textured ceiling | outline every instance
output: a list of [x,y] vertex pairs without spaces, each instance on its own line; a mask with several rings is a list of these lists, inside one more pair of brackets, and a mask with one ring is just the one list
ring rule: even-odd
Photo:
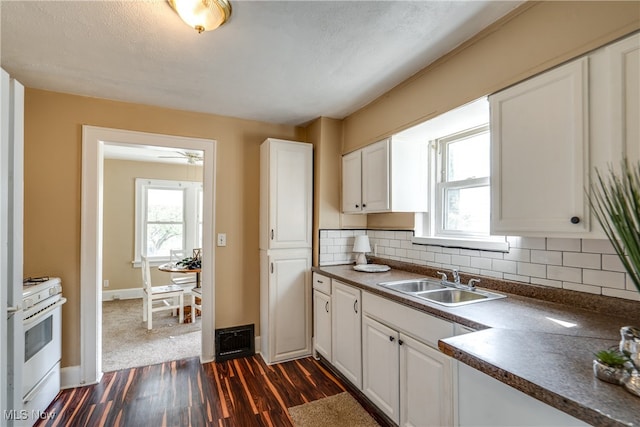
[[342,118],[362,107],[452,49],[519,5],[522,1],[336,1],[232,1],[233,11],[230,21],[215,31],[199,34],[185,25],[165,1],[13,1],[1,0],[1,66],[28,87],[109,99],[279,123],[299,125],[320,116]]

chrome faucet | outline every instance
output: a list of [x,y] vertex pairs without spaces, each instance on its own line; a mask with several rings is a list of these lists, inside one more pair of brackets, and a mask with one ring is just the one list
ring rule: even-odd
[[447,276],[447,275],[448,274],[438,271],[436,273],[441,276],[441,283],[444,285],[448,283]]
[[476,283],[480,283],[481,280],[479,279],[471,278],[468,283],[468,289],[471,291],[475,291],[476,287],[475,285]]
[[457,269],[453,269],[452,273],[453,275],[454,282],[456,285],[460,285],[460,277],[459,273]]

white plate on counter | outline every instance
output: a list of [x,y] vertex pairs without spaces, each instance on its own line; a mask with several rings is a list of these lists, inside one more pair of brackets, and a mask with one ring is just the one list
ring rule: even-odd
[[385,272],[390,270],[390,267],[386,265],[376,264],[361,264],[353,266],[355,267],[352,268],[357,271],[373,273],[378,272]]

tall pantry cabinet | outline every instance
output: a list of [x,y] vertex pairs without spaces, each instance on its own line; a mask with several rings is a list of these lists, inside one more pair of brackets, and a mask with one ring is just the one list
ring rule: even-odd
[[262,143],[260,149],[260,334],[262,358],[269,364],[311,355],[311,279],[310,274],[312,251],[312,203],[313,195],[312,144],[303,143],[269,138]]

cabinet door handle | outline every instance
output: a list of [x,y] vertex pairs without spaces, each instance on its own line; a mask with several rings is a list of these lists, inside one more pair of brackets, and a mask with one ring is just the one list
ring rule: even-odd
[[391,336],[389,336],[390,342],[391,342],[395,341],[395,337]]
[[365,208],[366,206],[365,202],[364,204],[363,202],[362,207]]
[[325,304],[325,309],[328,314],[329,312],[329,307],[328,309],[329,303],[327,300]]
[[274,265],[272,262],[270,265],[271,273],[275,272],[274,271]]
[[355,314],[356,313],[358,313],[357,304],[358,304],[358,300],[356,299],[354,302],[354,306],[353,306]]
[[403,345],[404,344],[403,340],[400,339],[398,342],[399,345]]
[[271,229],[271,240],[275,239],[274,238],[274,229]]
[[316,282],[318,283],[322,283],[320,284],[324,283],[322,280],[317,279]]
[[356,204],[355,207],[358,208],[359,208],[359,204]]
[[572,224],[576,224],[580,223],[580,218],[578,216],[575,216],[571,217],[570,221]]

